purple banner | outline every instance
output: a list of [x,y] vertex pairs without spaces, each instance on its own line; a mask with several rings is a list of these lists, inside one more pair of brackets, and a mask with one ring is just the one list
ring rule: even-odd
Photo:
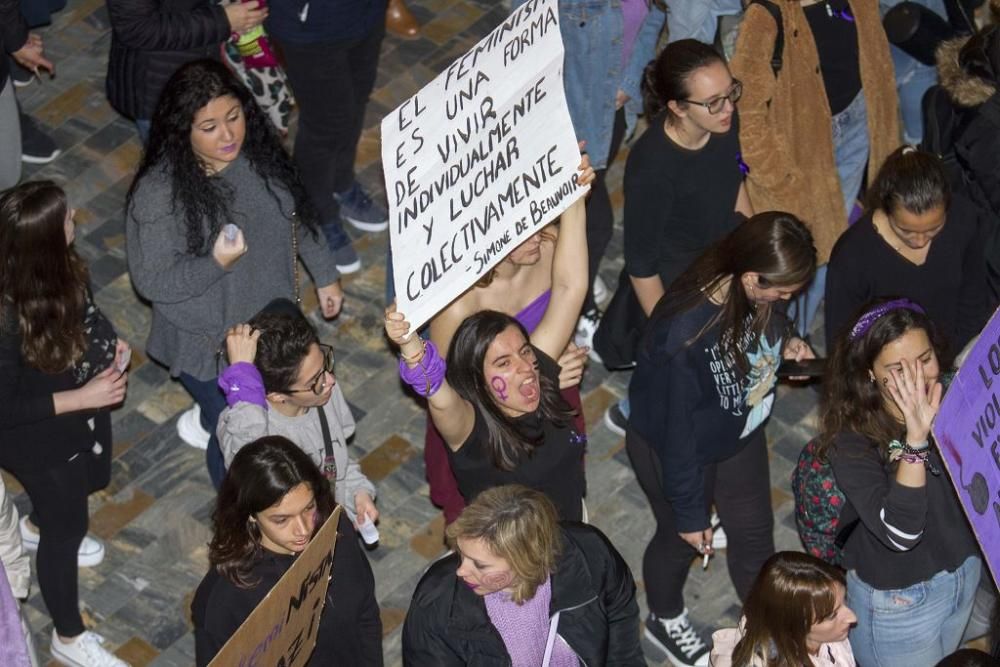
[[942,456],[996,583],[1000,572],[1000,395],[1000,314],[999,309],[993,315],[953,380],[942,402],[933,430]]

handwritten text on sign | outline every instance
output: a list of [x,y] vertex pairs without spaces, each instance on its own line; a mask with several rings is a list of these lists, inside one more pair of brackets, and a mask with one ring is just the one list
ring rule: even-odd
[[1000,398],[1000,317],[996,311],[988,323],[948,389],[934,424],[934,433],[944,461],[996,582],[1000,573]]
[[403,103],[382,121],[382,154],[389,200],[394,279],[398,306],[415,328],[423,324],[486,273],[511,250],[561,213],[586,190],[575,182],[580,155],[566,105],[562,79],[563,52],[556,0],[530,0],[417,94]]
[[300,555],[209,664],[209,667],[253,667],[257,666],[300,667],[307,663],[316,645],[319,622],[323,609],[332,569],[337,530],[342,509],[338,506]]

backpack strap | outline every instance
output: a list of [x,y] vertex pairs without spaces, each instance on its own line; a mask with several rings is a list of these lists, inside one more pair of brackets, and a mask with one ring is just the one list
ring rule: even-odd
[[749,5],[759,5],[766,9],[774,20],[777,28],[777,32],[771,62],[771,67],[775,78],[781,70],[783,65],[784,34],[782,17],[779,5],[771,0],[750,0]]

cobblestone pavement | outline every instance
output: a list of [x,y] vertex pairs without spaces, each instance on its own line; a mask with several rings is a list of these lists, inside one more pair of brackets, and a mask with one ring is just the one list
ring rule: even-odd
[[[122,203],[142,149],[130,122],[117,116],[105,100],[104,81],[111,32],[102,0],[71,0],[51,27],[43,29],[47,54],[57,63],[58,76],[17,90],[22,106],[53,133],[64,153],[48,166],[26,165],[25,179],[51,178],[64,186],[78,212],[77,249],[89,261],[98,303],[135,349],[128,400],[116,414],[113,477],[109,488],[91,497],[91,531],[107,542],[107,558],[98,568],[80,570],[81,601],[87,626],[98,629],[134,665],[189,665],[195,653],[188,608],[194,589],[205,572],[213,494],[201,453],[181,443],[174,422],[191,401],[183,389],[142,353],[151,313],[133,291],[126,268]],[[386,234],[355,237],[365,269],[344,279],[347,303],[343,314],[331,325],[312,314],[325,339],[337,348],[339,380],[359,421],[352,452],[379,489],[381,545],[370,554],[383,616],[387,665],[400,665],[400,630],[413,588],[426,565],[443,551],[443,519],[429,501],[421,454],[425,416],[421,408],[403,393],[381,330]],[[358,176],[371,188],[381,190],[378,123],[382,116],[476,42],[504,16],[505,8],[495,0],[408,0],[423,25],[422,37],[409,42],[388,37],[384,44],[377,87],[370,104],[358,158]],[[625,392],[629,376],[594,366],[587,373],[583,391],[590,441],[587,469],[590,519],[608,534],[640,578],[642,551],[653,530],[652,517],[627,461],[623,442],[602,423],[603,410]],[[815,390],[782,387],[768,431],[771,450],[772,499],[778,548],[797,548],[788,480],[798,450],[814,431]],[[716,558],[706,573],[694,566],[685,592],[694,624],[705,631],[737,620],[738,608],[723,558]],[[26,606],[43,658],[47,661],[51,624],[37,588]],[[612,288],[622,264],[620,221],[601,272]],[[620,218],[623,153],[608,175],[614,203]],[[30,504],[18,485],[8,478],[22,513]],[[644,642],[649,664],[663,664],[664,655]]]

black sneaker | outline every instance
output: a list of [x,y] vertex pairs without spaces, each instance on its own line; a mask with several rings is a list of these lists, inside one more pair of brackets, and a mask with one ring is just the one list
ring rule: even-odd
[[22,162],[34,164],[46,164],[56,159],[61,153],[54,140],[39,127],[36,121],[29,116],[22,113],[20,117],[22,152]]
[[624,437],[626,433],[626,429],[628,424],[628,419],[621,410],[619,402],[615,402],[605,411],[603,421],[607,428],[618,436]]
[[667,654],[671,663],[678,667],[708,667],[710,654],[709,649],[697,632],[689,623],[686,608],[682,614],[672,619],[661,619],[652,614],[647,617],[645,624],[645,635],[648,640]]

